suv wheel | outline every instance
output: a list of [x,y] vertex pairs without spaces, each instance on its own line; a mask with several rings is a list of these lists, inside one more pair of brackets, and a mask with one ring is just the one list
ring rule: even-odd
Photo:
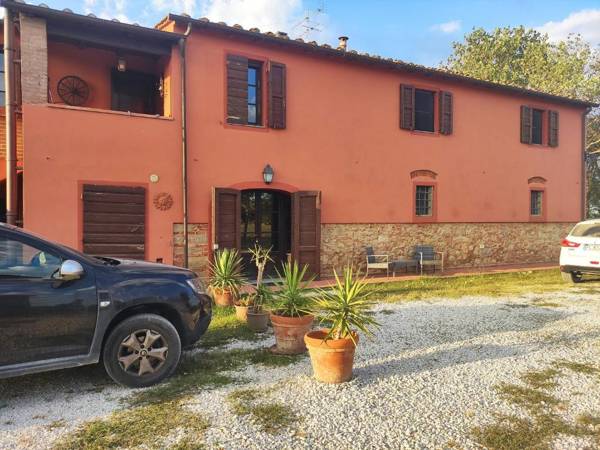
[[582,280],[582,274],[579,272],[561,272],[562,277],[564,281],[572,283],[580,283]]
[[146,387],[160,382],[172,374],[176,368],[181,354],[181,342],[177,331],[173,325],[163,317],[152,314],[141,314],[129,318],[120,323],[112,330],[105,343],[103,354],[104,365],[109,376],[119,383],[129,387]]

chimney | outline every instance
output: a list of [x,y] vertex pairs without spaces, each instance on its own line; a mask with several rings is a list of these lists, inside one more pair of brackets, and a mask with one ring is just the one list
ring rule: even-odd
[[339,39],[339,42],[338,49],[345,51],[347,50],[347,43],[349,38],[346,36],[341,36],[337,39]]

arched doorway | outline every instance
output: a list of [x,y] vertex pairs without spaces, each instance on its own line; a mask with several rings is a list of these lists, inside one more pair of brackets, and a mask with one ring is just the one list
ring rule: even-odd
[[247,189],[241,191],[241,252],[247,276],[253,279],[256,275],[256,268],[251,259],[251,253],[247,250],[257,244],[265,248],[272,248],[271,257],[274,261],[266,266],[266,275],[276,275],[275,268],[281,271],[281,264],[287,260],[291,251],[292,220],[291,215],[291,197],[289,193],[283,191],[262,189]]

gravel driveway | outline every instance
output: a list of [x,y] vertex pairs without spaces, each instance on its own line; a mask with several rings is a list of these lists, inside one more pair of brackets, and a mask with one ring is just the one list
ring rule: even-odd
[[[357,352],[354,380],[343,385],[334,386],[319,384],[310,378],[310,361],[305,358],[294,364],[280,368],[248,367],[242,373],[251,383],[208,390],[190,400],[191,408],[204,414],[211,423],[204,439],[209,448],[244,449],[287,448],[481,448],[472,438],[472,428],[494,422],[498,414],[523,414],[522,408],[505,401],[495,388],[502,383],[517,383],[526,371],[547,369],[558,361],[595,365],[600,361],[600,295],[588,289],[579,294],[573,292],[496,298],[480,297],[418,301],[401,304],[382,304],[375,313],[382,326],[375,340],[362,339]],[[97,366],[0,381],[0,448],[50,448],[54,440],[90,418],[104,416],[123,405],[118,402],[132,393],[112,384]],[[232,392],[250,387],[263,391],[263,400],[288,405],[298,419],[279,433],[263,432],[246,417],[235,416],[226,397]],[[553,393],[566,405],[560,412],[561,417],[571,421],[581,413],[600,414],[600,377],[564,370]],[[558,436],[553,445],[557,448],[584,448],[594,445],[590,437]],[[264,346],[273,343],[271,338],[263,342],[235,343],[230,347]]]

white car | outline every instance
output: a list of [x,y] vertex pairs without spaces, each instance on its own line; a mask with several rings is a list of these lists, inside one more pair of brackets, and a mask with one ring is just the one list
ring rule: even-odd
[[580,222],[574,227],[569,234],[561,243],[560,268],[563,279],[570,282],[581,282],[583,274],[593,274],[600,275],[600,219],[597,219]]

